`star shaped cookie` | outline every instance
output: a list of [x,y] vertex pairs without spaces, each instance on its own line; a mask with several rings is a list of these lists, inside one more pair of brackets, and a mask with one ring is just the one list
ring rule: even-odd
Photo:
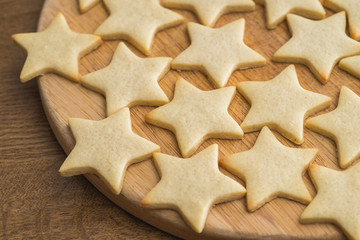
[[331,98],[303,89],[300,85],[298,81],[294,65],[290,65],[277,76],[273,79],[268,81],[251,81],[241,82],[236,86],[240,92],[248,101],[252,105],[241,126],[245,132],[259,131],[262,127],[267,126],[272,129],[277,131],[291,141],[297,144],[303,143],[303,126],[304,118],[321,110],[331,105]]
[[292,38],[276,52],[273,58],[275,61],[282,62],[286,62],[301,63],[307,65],[313,73],[322,83],[327,83],[334,65],[342,58],[358,54],[360,53],[360,43],[347,36],[345,32],[346,22],[345,12],[341,12],[319,21],[315,21],[291,14],[286,15],[292,36]]
[[238,153],[221,160],[221,166],[242,179],[246,181],[247,197],[247,204],[248,210],[252,212],[263,206],[266,203],[278,197],[283,197],[301,202],[306,204],[310,202],[312,198],[303,181],[302,177],[309,164],[315,157],[318,151],[317,149],[310,149],[290,148],[285,146],[280,143],[267,127],[264,127],[260,133],[253,148],[247,151]]
[[161,150],[159,146],[133,133],[131,127],[130,113],[128,108],[124,108],[111,116],[101,121],[96,121],[81,119],[77,119],[73,118],[69,119],[69,124],[76,141],[76,145],[59,170],[62,176],[71,176],[90,173],[95,174],[109,187],[114,194],[119,194],[122,188],[123,180],[125,173],[127,167],[132,164],[152,157],[153,152]]
[[296,14],[305,17],[313,19],[323,19],[325,16],[325,11],[321,3],[317,0],[255,0],[255,2],[265,5],[266,16],[267,24],[268,29],[274,29],[279,24],[286,19],[286,15],[290,13]]
[[47,28],[43,32],[14,34],[12,37],[16,43],[17,43],[27,51],[28,55],[20,75],[21,82],[26,82],[40,75],[51,72],[53,73],[57,73],[67,78],[75,81],[79,81],[78,64],[78,59],[99,46],[102,42],[100,37],[89,34],[81,34],[73,32],[68,26],[64,16],[59,12]]
[[228,107],[234,96],[236,91],[235,87],[228,87],[220,89],[208,91],[203,91],[198,89],[183,79],[180,78],[176,83],[174,97],[171,102],[152,111],[145,116],[145,121],[154,125],[168,129],[173,132],[176,136],[179,146],[181,152],[184,157],[188,157],[195,152],[199,145],[208,138],[216,138],[239,139],[243,137],[243,131],[234,119],[227,112]]
[[218,166],[218,147],[215,143],[206,149],[190,158],[184,159],[171,156],[159,153],[154,153],[154,161],[161,178],[160,182],[147,194],[141,202],[141,206],[154,209],[163,208],[170,208],[178,211],[193,230],[199,233],[203,230],[210,208],[215,204],[227,201],[238,199],[243,197],[246,191],[243,186],[220,172]]
[[342,59],[339,64],[339,68],[340,68],[346,71],[354,76],[358,78],[360,78],[360,67],[359,69],[360,63],[360,56],[358,55],[356,56],[354,56]]
[[108,40],[122,39],[128,41],[145,54],[149,54],[153,39],[157,31],[183,23],[183,17],[180,15],[174,12],[164,8],[160,5],[158,0],[104,0],[105,5],[110,13],[110,15],[98,28],[94,33],[101,36],[103,39]]
[[106,96],[107,108],[107,114],[110,115],[124,107],[130,107],[136,105],[149,105],[156,106],[168,103],[168,99],[167,97],[158,84],[158,82],[165,74],[169,70],[171,58],[164,57],[154,58],[139,58],[128,49],[124,43],[120,43],[114,54],[112,61],[108,66],[98,71],[86,75],[81,78],[81,83],[87,87],[103,94]]
[[360,239],[360,206],[359,202],[360,196],[360,163],[344,171],[338,171],[316,165],[310,165],[309,172],[318,192],[313,200],[301,215],[301,223],[313,223],[322,222],[333,223],[340,226],[349,239],[358,240]]
[[191,40],[191,45],[183,52],[174,59],[172,63],[172,68],[184,70],[199,70],[203,72],[211,79],[213,84],[219,88],[225,86],[233,71],[237,69],[241,69],[253,67],[263,66],[266,62],[265,58],[247,46],[243,41],[245,26],[245,19],[239,19],[220,28],[215,29],[203,26],[199,24],[193,23],[188,23],[188,29]]
[[255,9],[255,3],[251,0],[164,0],[164,6],[171,8],[184,9],[192,11],[196,14],[199,19],[201,24],[211,27],[214,26],[219,17],[224,14],[232,12],[237,12],[250,11]]
[[306,127],[314,131],[331,138],[336,142],[338,149],[339,163],[340,167],[345,168],[349,166],[352,162],[360,156],[360,115],[360,97],[346,87],[342,87],[337,108],[333,111],[310,119],[306,121]]
[[84,13],[93,7],[98,3],[101,1],[99,0],[79,0],[79,8],[81,13]]
[[342,11],[346,11],[346,12],[348,16],[349,28],[351,37],[357,40],[360,40],[360,1],[356,0],[325,0],[324,3],[325,6],[337,12]]

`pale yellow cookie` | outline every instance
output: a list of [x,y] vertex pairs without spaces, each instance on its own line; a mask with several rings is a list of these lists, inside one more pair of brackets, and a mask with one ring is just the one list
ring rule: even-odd
[[255,3],[251,0],[164,0],[164,6],[171,8],[184,9],[189,10],[195,13],[199,19],[201,24],[211,27],[215,25],[216,21],[218,20],[221,15],[232,12],[237,12],[250,11],[255,9]]
[[311,178],[315,185],[318,192],[313,200],[301,215],[301,223],[318,223],[320,222],[333,223],[341,227],[348,238],[354,240],[360,240],[360,206],[359,202],[360,196],[360,163],[344,171],[338,171],[316,165],[310,165],[309,171]]
[[354,56],[342,59],[339,64],[339,67],[344,70],[356,77],[359,78],[360,78],[360,56],[358,55],[356,56]]
[[247,197],[247,207],[249,211],[253,212],[275,198],[282,197],[298,201],[305,204],[309,203],[312,199],[310,194],[303,181],[302,177],[309,164],[315,157],[318,151],[317,149],[308,149],[290,148],[285,146],[280,143],[267,127],[264,127],[260,133],[253,148],[247,151],[238,153],[230,156],[221,161],[221,166],[242,179],[246,181]]
[[220,89],[208,91],[202,91],[192,85],[183,79],[180,78],[176,83],[174,97],[171,102],[152,111],[145,116],[146,122],[171,130],[176,136],[181,153],[184,157],[188,157],[195,152],[199,145],[208,138],[215,138],[238,139],[242,138],[243,132],[237,122],[228,114],[227,109],[234,96],[236,91],[235,87],[228,87]]
[[324,3],[325,6],[337,12],[340,11],[346,11],[348,17],[349,27],[351,37],[357,40],[360,40],[360,1],[358,0],[325,0]]
[[89,34],[81,34],[73,32],[68,26],[64,16],[59,12],[47,28],[41,32],[16,34],[12,36],[16,43],[17,43],[27,51],[28,55],[22,70],[20,78],[21,82],[26,82],[40,75],[51,72],[53,73],[57,73],[67,78],[75,81],[79,81],[78,62],[79,58],[96,48],[102,43],[101,38],[97,36]]
[[290,65],[277,76],[273,79],[268,81],[252,81],[240,82],[237,86],[240,92],[250,103],[251,107],[241,126],[245,132],[259,131],[262,127],[267,126],[271,129],[275,130],[291,141],[297,144],[303,143],[303,126],[304,118],[321,110],[331,105],[331,98],[324,95],[319,94],[303,89],[300,85],[298,81],[294,65]]
[[80,79],[82,84],[87,87],[101,93],[106,96],[107,110],[107,114],[110,115],[124,107],[130,107],[136,105],[145,105],[158,106],[169,102],[167,97],[158,84],[158,81],[166,74],[170,67],[171,58],[164,57],[154,58],[139,58],[128,49],[124,43],[120,43],[114,54],[113,58],[110,64],[105,68],[84,76]]
[[101,1],[99,0],[79,0],[79,8],[81,13],[83,13],[87,11],[93,7],[98,3]]
[[325,10],[319,0],[255,0],[255,2],[265,5],[266,16],[267,26],[270,29],[274,29],[279,24],[285,20],[287,14],[291,13],[303,16],[308,18],[315,19],[323,19],[325,16]]
[[193,230],[199,233],[203,231],[207,216],[211,208],[214,204],[237,199],[242,198],[246,191],[243,186],[220,172],[218,166],[218,147],[215,143],[206,149],[190,158],[184,159],[171,156],[159,153],[154,153],[154,161],[161,178],[160,182],[147,194],[141,202],[141,206],[152,209],[169,208],[178,211]]
[[347,167],[360,156],[360,97],[346,87],[342,87],[337,108],[333,111],[310,119],[306,121],[306,127],[323,135],[330,137],[336,142],[338,150],[339,162],[340,167],[345,168]]
[[123,180],[126,170],[129,165],[152,157],[153,152],[161,150],[159,146],[133,133],[131,127],[130,113],[128,108],[124,108],[115,114],[101,121],[96,121],[81,119],[77,119],[73,118],[69,119],[69,124],[76,141],[76,145],[66,159],[59,170],[62,176],[71,176],[90,173],[95,174],[102,179],[114,194],[119,194],[122,188]]
[[307,65],[313,73],[322,83],[326,83],[328,80],[335,64],[342,58],[358,54],[360,53],[360,43],[347,36],[345,32],[346,22],[345,12],[341,12],[333,15],[323,20],[315,21],[291,14],[286,15],[292,36],[292,38],[276,52],[273,58],[275,61],[282,62],[286,62],[301,63]]
[[225,86],[233,71],[237,69],[241,69],[253,67],[263,66],[266,62],[265,58],[247,46],[243,41],[245,26],[245,19],[240,19],[219,28],[215,29],[203,26],[199,24],[191,23],[188,24],[188,29],[191,40],[191,45],[183,52],[174,59],[172,63],[172,68],[184,70],[199,70],[205,73],[216,87],[220,88]]
[[182,16],[174,12],[164,8],[159,4],[159,0],[104,0],[105,5],[110,13],[110,15],[98,28],[95,33],[99,35],[106,40],[111,40],[120,39],[127,40],[145,54],[149,54],[152,42],[155,35],[160,30],[180,24],[183,20]]

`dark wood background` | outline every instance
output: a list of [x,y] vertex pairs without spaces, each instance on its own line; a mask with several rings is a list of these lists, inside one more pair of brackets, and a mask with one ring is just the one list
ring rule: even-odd
[[66,156],[52,133],[42,108],[36,79],[24,84],[20,84],[19,75],[27,53],[14,44],[10,36],[15,33],[35,31],[42,6],[44,0],[0,0],[0,126],[0,239],[174,239],[173,237],[135,218],[119,208],[101,194],[83,176],[64,178],[59,175],[58,170]]

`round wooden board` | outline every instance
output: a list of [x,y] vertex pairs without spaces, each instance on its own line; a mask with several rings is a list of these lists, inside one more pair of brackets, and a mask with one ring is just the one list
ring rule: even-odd
[[[147,210],[140,208],[139,202],[160,179],[151,159],[128,167],[120,196],[113,195],[95,175],[86,175],[87,179],[116,204],[137,217],[163,230],[180,237],[191,239],[208,239],[227,238],[231,239],[248,238],[297,239],[344,239],[343,232],[332,224],[317,224],[303,225],[299,223],[299,217],[306,206],[290,200],[279,198],[272,201],[253,213],[249,213],[246,209],[245,199],[225,203],[217,205],[210,211],[203,234],[197,234],[190,229],[176,212],[171,210]],[[39,78],[39,87],[45,111],[52,128],[59,142],[67,153],[71,151],[75,143],[68,125],[68,118],[73,117],[97,120],[105,118],[105,101],[102,96],[83,87],[77,83],[66,80],[54,74],[47,74]],[[236,71],[230,79],[228,85],[234,85],[238,82],[252,80],[270,80],[282,71],[287,65],[271,62],[272,55],[291,37],[285,22],[272,31],[265,29],[264,8],[257,5],[255,12],[226,14],[218,21],[216,28],[239,18],[246,18],[245,44],[266,57],[267,63],[265,67]],[[109,16],[103,4],[99,4],[85,14],[79,14],[76,0],[46,0],[39,23],[39,31],[43,30],[58,12],[63,12],[71,28],[76,32],[91,33]],[[336,66],[327,85],[322,85],[305,66],[296,64],[296,67],[300,83],[304,88],[333,97],[333,104],[327,111],[334,109],[338,99],[339,90],[342,84],[360,94],[360,82]],[[163,153],[180,156],[176,140],[172,132],[144,123],[144,115],[153,109],[153,107],[140,106],[131,108],[132,125],[134,132],[160,145]],[[155,37],[150,57],[161,56],[175,57],[190,44],[185,24],[159,32]],[[319,148],[319,153],[314,162],[335,169],[339,169],[336,154],[336,147],[333,141],[305,129],[305,143],[300,146],[304,148]],[[80,60],[80,71],[82,75],[98,70],[108,65],[119,41],[107,41],[99,48]],[[205,76],[199,72],[189,71],[179,72],[172,70],[160,81],[160,86],[172,100],[175,80],[180,76],[201,89],[208,90],[214,89]],[[221,157],[252,148],[258,133],[245,134],[243,140],[227,140],[211,139],[202,144],[197,153],[213,143],[218,143]],[[240,124],[251,107],[238,92],[229,109],[229,113]],[[196,18],[190,11],[177,11],[189,21],[197,22]],[[304,179],[312,195],[315,196],[315,189],[306,173]],[[287,146],[298,147],[279,135],[275,133],[279,140]],[[145,57],[130,44],[126,43],[138,56]],[[226,174],[244,184],[238,179],[222,170]]]

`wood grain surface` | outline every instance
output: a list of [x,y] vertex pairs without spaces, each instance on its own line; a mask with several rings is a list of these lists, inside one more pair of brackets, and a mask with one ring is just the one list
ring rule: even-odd
[[11,38],[12,33],[35,32],[44,0],[0,0],[0,87],[0,188],[0,239],[147,239],[177,239],[143,222],[124,211],[110,201],[99,192],[82,176],[71,178],[64,178],[59,175],[58,170],[66,156],[53,134],[44,113],[39,94],[37,81],[33,80],[25,84],[20,83],[19,76],[26,54],[22,49],[14,44]]
[[[127,172],[121,194],[117,196],[112,194],[94,174],[86,176],[97,188],[113,201],[127,211],[153,225],[177,236],[194,239],[227,238],[257,238],[290,239],[344,239],[344,234],[332,224],[319,224],[303,225],[299,224],[299,218],[305,206],[296,202],[281,198],[274,200],[255,212],[250,214],[246,209],[245,199],[219,204],[210,211],[203,234],[195,234],[183,221],[176,212],[169,210],[145,210],[139,207],[139,203],[146,193],[158,182],[159,178],[151,160],[130,166]],[[105,117],[105,102],[102,96],[87,89],[76,83],[68,81],[54,74],[48,74],[40,78],[39,85],[44,107],[53,130],[64,150],[69,153],[75,144],[67,123],[69,117],[74,117],[98,120]],[[239,18],[246,18],[245,43],[268,59],[266,67],[237,71],[233,75],[227,85],[235,85],[238,81],[257,80],[270,80],[288,65],[271,62],[274,52],[291,37],[285,22],[274,30],[268,31],[265,27],[263,7],[258,5],[255,12],[227,14],[218,21],[216,28]],[[46,0],[39,23],[39,30],[43,30],[60,10],[65,15],[71,28],[79,32],[92,33],[108,15],[102,3],[85,14],[80,16],[74,0]],[[304,88],[333,97],[333,104],[327,111],[334,109],[336,105],[340,87],[344,85],[360,94],[360,82],[336,67],[327,85],[322,85],[305,66],[296,65],[300,83]],[[169,131],[144,123],[144,115],[154,108],[139,106],[131,109],[134,132],[160,145],[163,153],[180,156],[174,135]],[[186,24],[157,33],[150,56],[166,56],[175,57],[190,44],[186,29]],[[335,143],[329,139],[305,129],[305,143],[300,147],[309,148],[316,148],[320,150],[314,162],[331,168],[338,169]],[[80,60],[80,73],[85,74],[105,67],[110,61],[118,41],[110,41],[104,43],[100,48]],[[179,72],[171,70],[159,84],[171,100],[173,95],[175,79],[181,76],[201,89],[206,90],[214,89],[204,75],[198,72],[188,71]],[[259,133],[246,134],[243,140],[227,140],[211,139],[202,144],[197,152],[214,143],[219,144],[220,157],[250,149]],[[229,112],[240,125],[250,107],[243,97],[237,94],[229,109]],[[196,21],[195,16],[188,11],[177,11],[185,16],[187,21]],[[316,193],[306,173],[304,179],[313,197]],[[287,146],[297,147],[282,137],[276,133],[279,140]],[[128,45],[137,55],[144,56],[129,44]]]

